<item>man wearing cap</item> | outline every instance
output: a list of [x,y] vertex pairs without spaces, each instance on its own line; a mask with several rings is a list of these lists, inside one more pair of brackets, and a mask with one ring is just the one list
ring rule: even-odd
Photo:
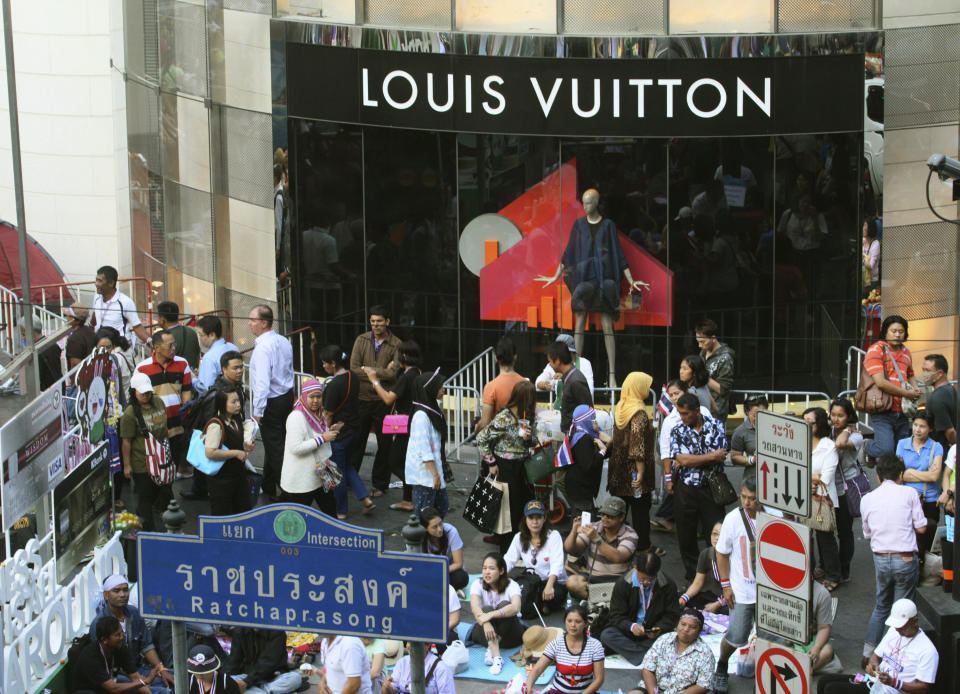
[[[577,352],[574,339],[570,334],[559,334],[555,341],[564,343],[573,357],[573,364],[582,374],[586,380],[592,396],[594,392],[594,376],[591,362],[585,357],[580,356]],[[554,370],[549,361],[536,380],[536,387],[540,390],[548,391],[555,390],[554,408],[559,410],[562,394],[562,374]]]
[[142,694],[148,694],[151,690],[146,683],[154,679],[162,666],[156,666],[144,676],[137,672],[131,653],[124,645],[124,632],[117,618],[109,615],[100,619],[90,641],[76,653],[71,652],[67,668],[68,685],[71,692],[87,694],[124,694],[128,692],[138,692]]
[[189,694],[242,694],[246,688],[245,682],[236,680],[220,670],[221,663],[218,657],[210,647],[205,645],[197,645],[192,648],[187,659],[187,672],[191,675],[188,687]]
[[[103,602],[98,605],[95,616],[90,627],[90,635],[98,639],[97,623],[101,618],[112,616],[118,620],[123,634],[122,644],[130,650],[135,666],[153,692],[161,691],[166,687],[173,687],[174,677],[164,666],[154,645],[152,633],[136,607],[129,605],[130,590],[127,578],[119,574],[113,574],[105,579],[103,586]],[[154,679],[157,675],[159,670],[159,679]]]
[[566,586],[569,593],[580,599],[588,598],[588,584],[612,583],[629,571],[631,567],[631,559],[636,551],[639,538],[634,530],[625,523],[626,505],[622,498],[610,496],[600,508],[601,520],[582,527],[580,517],[575,518],[570,532],[564,542],[564,550],[569,554],[577,554],[586,550],[586,570],[568,577]]
[[868,676],[876,678],[879,686],[872,686],[868,683],[852,683],[850,675],[822,675],[818,684],[818,694],[864,694],[868,691],[873,694],[926,694],[936,681],[939,657],[936,647],[920,627],[915,602],[905,598],[895,602],[885,623],[890,628],[871,655],[865,669]]

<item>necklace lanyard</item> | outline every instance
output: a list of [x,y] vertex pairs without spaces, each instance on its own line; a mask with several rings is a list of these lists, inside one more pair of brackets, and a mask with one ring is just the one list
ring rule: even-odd
[[640,596],[644,609],[645,614],[652,600],[653,592],[653,585],[650,586],[650,591],[649,596],[646,592],[645,588],[643,584],[638,584]]
[[572,367],[563,377],[563,383],[565,384],[566,382],[570,377],[573,373],[573,372],[577,370],[576,367]]
[[897,673],[901,672],[903,669],[902,664],[904,652],[916,637],[916,634],[906,641],[906,643],[902,643],[903,638],[898,636],[897,645],[888,656],[884,656],[885,660],[889,659],[895,668]]
[[108,677],[112,677],[112,671],[111,667],[103,650],[102,644],[98,644],[105,666]]
[[[195,682],[196,680],[198,687],[197,687],[199,694],[204,694],[203,686],[199,679],[195,675],[191,675],[190,681],[188,685],[188,691],[192,689],[194,680]],[[215,694],[217,686],[218,678],[217,672],[215,673],[210,690],[209,690],[208,694]]]

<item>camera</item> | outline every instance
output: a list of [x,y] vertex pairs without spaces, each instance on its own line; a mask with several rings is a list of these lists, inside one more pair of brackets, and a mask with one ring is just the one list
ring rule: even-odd
[[938,175],[940,179],[945,181],[949,179],[957,180],[960,179],[960,161],[947,156],[943,154],[933,154],[928,158],[927,165],[932,171]]

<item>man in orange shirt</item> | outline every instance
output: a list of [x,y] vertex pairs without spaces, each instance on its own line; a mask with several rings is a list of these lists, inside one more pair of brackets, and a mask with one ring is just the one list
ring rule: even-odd
[[515,372],[517,357],[517,350],[511,338],[504,336],[497,344],[495,351],[496,358],[499,368],[499,375],[484,386],[482,398],[483,403],[481,417],[474,430],[479,431],[485,427],[501,409],[505,407],[510,400],[514,386],[520,381],[525,380],[523,376]]
[[874,431],[874,438],[866,443],[865,450],[867,455],[875,458],[895,451],[897,441],[911,436],[911,425],[901,408],[903,398],[915,401],[921,396],[914,373],[911,353],[904,343],[908,338],[908,325],[906,319],[898,315],[891,315],[884,320],[881,327],[882,339],[871,346],[864,357],[864,367],[875,383],[882,391],[893,396],[891,408],[887,411],[871,415],[871,425]]

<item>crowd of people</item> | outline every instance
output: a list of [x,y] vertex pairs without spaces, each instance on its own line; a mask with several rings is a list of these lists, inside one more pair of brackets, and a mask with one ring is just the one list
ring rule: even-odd
[[[369,308],[369,330],[357,336],[349,354],[336,344],[319,351],[324,374],[296,385],[291,344],[275,331],[270,306],[251,308],[250,391],[243,386],[244,359],[214,315],[201,318],[195,331],[179,324],[179,307],[167,301],[159,305],[160,328],[148,337],[130,300],[116,291],[116,271],[106,266],[98,274],[98,299],[90,311],[76,304],[66,354],[74,365],[96,346],[105,346],[116,366],[124,404],[117,428],[123,477],[132,480],[136,508],[146,530],[161,528],[160,514],[174,494],[171,483],[157,479],[151,459],[167,446],[179,479],[193,478],[185,498],[208,499],[212,515],[232,515],[277,500],[315,506],[329,517],[350,518],[350,490],[368,515],[393,484],[403,487],[401,500],[388,508],[414,514],[425,529],[422,552],[448,557],[452,642],[463,596],[475,621],[467,639],[482,646],[491,676],[503,672],[504,650],[524,645],[527,628],[540,616],[563,612],[566,633],[547,644],[530,671],[530,687],[549,664],[557,667],[547,691],[592,693],[602,686],[604,654],[616,653],[642,670],[638,687],[649,692],[727,692],[729,658],[750,639],[756,624],[757,413],[770,405],[761,394],[743,402],[743,421],[728,438],[726,421],[733,407],[734,352],[719,340],[717,324],[707,318],[695,326],[699,352],[684,357],[658,406],[657,425],[646,407],[653,379],[641,370],[628,373],[611,412],[612,428],[604,432],[593,399],[592,369],[569,335],[560,335],[546,349],[547,365],[532,382],[517,372],[517,349],[508,336],[495,346],[499,373],[484,389],[475,442],[481,457],[479,475],[495,477],[509,491],[508,526],[486,538],[494,547],[478,565],[480,576],[470,585],[467,549],[450,515],[443,373],[425,367],[420,347],[393,334],[385,307]],[[942,512],[945,518],[944,577],[948,582],[953,538],[953,474],[956,456],[955,392],[947,379],[948,361],[939,353],[925,356],[921,376],[930,390],[923,411],[910,407],[922,394],[909,349],[906,319],[890,315],[864,361],[863,397],[870,401],[873,438],[867,442],[856,426],[861,403],[841,398],[801,413],[812,429],[813,500],[833,521],[816,526],[814,616],[818,629],[807,647],[816,668],[838,667],[831,644],[832,593],[851,580],[854,517],[861,516],[876,571],[876,604],[864,637],[862,668],[884,687],[922,693],[937,665],[916,623],[915,591]],[[125,578],[112,576],[104,586],[104,604],[90,634],[103,658],[78,670],[93,692],[169,687],[169,673],[132,605]],[[238,630],[229,662],[207,644],[191,655],[191,691],[210,692],[216,681],[227,690],[293,691],[303,684],[299,676],[282,678],[284,667],[246,671],[237,659],[263,660],[277,648],[275,632]],[[409,665],[384,678],[376,647],[346,636],[325,636],[322,694],[370,690],[379,675],[382,692],[408,691]],[[547,391],[563,437],[554,480],[574,520],[566,533],[552,527],[548,510],[530,482],[525,467],[539,446],[537,391]],[[684,576],[676,582],[661,569],[664,550],[651,541],[651,526],[675,532]],[[700,639],[706,616],[723,615],[726,628],[717,660]],[[745,468],[737,504],[716,495],[726,463]],[[443,661],[430,653],[425,664],[437,692],[454,691]],[[360,473],[372,430],[377,441],[368,488]],[[101,666],[133,681],[124,689],[103,686]],[[133,337],[150,345],[150,356],[134,365],[129,345]],[[847,679],[823,678],[820,693],[847,692]],[[864,465],[876,468],[880,486],[863,488]],[[660,461],[665,502],[652,508]],[[205,465],[196,465],[190,440],[199,436]],[[262,476],[248,458],[257,446],[263,446]]]

